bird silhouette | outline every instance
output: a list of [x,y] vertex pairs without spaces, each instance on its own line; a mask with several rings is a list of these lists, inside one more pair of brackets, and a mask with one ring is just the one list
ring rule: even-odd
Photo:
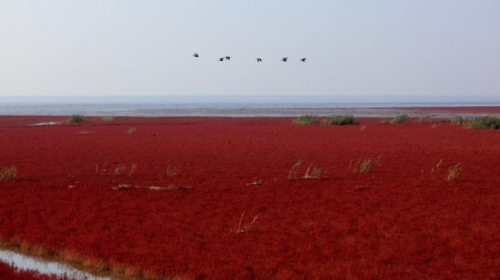
[[199,54],[198,53],[194,53],[193,56],[193,57],[197,57],[195,58],[199,57]]
[[304,62],[306,61],[306,58],[302,58],[301,61]]
[[219,61],[222,62],[224,61],[224,58],[219,58]]
[[229,56],[225,56],[226,61],[227,60],[230,60],[232,58]]
[[260,58],[256,58],[257,62],[262,62],[262,59]]
[[283,57],[281,60],[281,61],[286,62],[287,62],[288,57]]

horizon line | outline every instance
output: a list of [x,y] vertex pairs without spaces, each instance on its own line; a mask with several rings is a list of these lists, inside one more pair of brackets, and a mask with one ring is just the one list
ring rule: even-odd
[[190,94],[188,95],[81,95],[73,95],[69,96],[59,95],[38,95],[6,96],[2,97],[4,102],[35,103],[60,103],[75,102],[79,103],[84,102],[112,102],[116,103],[127,102],[133,102],[146,103],[150,102],[193,103],[246,103],[250,102],[263,103],[269,102],[276,103],[320,103],[324,102],[333,103],[466,103],[471,102],[482,103],[493,102],[495,103],[500,102],[500,95],[462,95],[458,96],[446,95],[343,95],[292,95],[288,96],[284,95],[221,95],[197,94]]

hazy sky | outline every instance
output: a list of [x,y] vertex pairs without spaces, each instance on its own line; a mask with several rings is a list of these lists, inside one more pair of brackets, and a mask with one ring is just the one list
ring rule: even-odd
[[[92,95],[207,95],[242,96],[288,95],[365,96],[385,95],[404,96],[500,96],[500,0],[337,0],[196,0],[80,0],[0,0],[0,96],[43,95],[77,96]],[[231,61],[218,62],[218,57],[230,55]],[[287,63],[279,61],[284,56],[290,57]],[[200,53],[199,59],[192,56],[193,52]],[[262,64],[255,61],[257,57],[263,58]],[[298,60],[307,56],[306,64]]]

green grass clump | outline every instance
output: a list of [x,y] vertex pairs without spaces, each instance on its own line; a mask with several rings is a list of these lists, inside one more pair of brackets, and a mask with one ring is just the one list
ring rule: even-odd
[[0,170],[0,181],[12,181],[16,179],[17,175],[17,168],[13,166],[11,167],[5,167]]
[[466,119],[462,118],[464,117],[458,116],[456,116],[452,118],[451,121],[451,122],[459,125],[464,125],[462,124],[466,123]]
[[326,120],[325,123],[331,125],[350,125],[355,123],[354,121],[354,117],[351,115],[340,115]]
[[472,119],[466,123],[467,127],[474,129],[500,129],[500,118],[487,116],[485,117],[479,117]]
[[301,116],[293,120],[293,123],[297,124],[306,125],[315,124],[319,122],[318,117],[310,115],[303,115],[305,116]]
[[79,115],[77,114],[78,115],[73,115],[66,121],[69,123],[81,123],[85,120],[84,119],[83,115]]
[[392,124],[403,123],[407,121],[409,117],[407,114],[402,114],[404,115],[400,115],[394,118],[389,121]]

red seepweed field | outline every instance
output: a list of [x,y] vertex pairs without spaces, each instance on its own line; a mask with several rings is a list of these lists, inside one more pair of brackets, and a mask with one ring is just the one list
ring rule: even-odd
[[[65,119],[51,116],[2,116],[0,120],[0,168],[16,167],[16,175],[0,182],[0,238],[4,246],[56,257],[61,260],[126,278],[138,277],[186,279],[499,279],[500,261],[500,130],[468,129],[444,119],[413,119],[401,124],[387,124],[376,118],[356,119],[360,124],[343,126],[292,124],[293,118],[271,118],[163,117],[155,118],[121,117],[106,121],[96,117],[87,117],[83,123],[34,126],[29,124]],[[500,109],[489,109],[498,114]]]

